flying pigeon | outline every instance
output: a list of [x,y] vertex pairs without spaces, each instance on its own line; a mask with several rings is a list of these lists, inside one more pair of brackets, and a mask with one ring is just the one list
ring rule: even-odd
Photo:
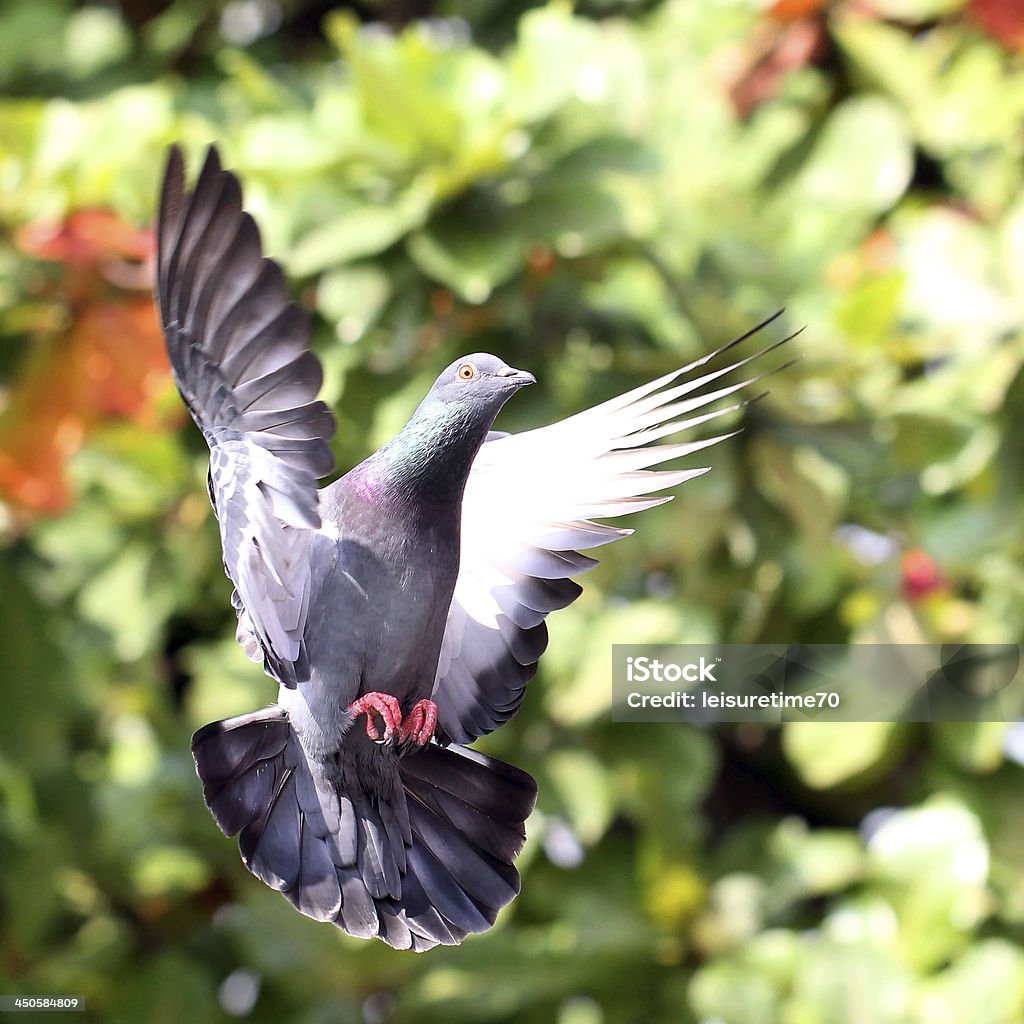
[[535,377],[489,354],[466,355],[445,368],[399,435],[335,482],[318,490],[317,481],[333,471],[331,410],[317,398],[322,376],[305,311],[288,300],[281,268],[263,256],[258,228],[242,207],[240,184],[211,146],[192,192],[186,192],[182,151],[172,146],[163,182],[158,221],[157,300],[178,389],[210,447],[208,489],[219,526],[241,646],[279,685],[277,702],[267,708],[208,725],[193,735],[192,751],[206,802],[223,833],[236,835],[247,869],[312,919],[333,922],[355,937],[378,937],[393,947],[421,951],[487,930],[521,887],[514,864],[537,793],[530,775],[465,746],[513,718],[547,643],[545,616],[572,603],[582,591],[573,578],[597,563],[582,552],[633,532],[594,521],[636,512],[671,499],[660,492],[706,472],[703,468],[655,472],[650,468],[715,444],[732,434],[687,442],[651,445],[739,407],[739,403],[690,416],[762,377],[707,388],[764,353],[692,376],[724,349],[580,414],[543,428],[511,435],[490,430],[502,405]]

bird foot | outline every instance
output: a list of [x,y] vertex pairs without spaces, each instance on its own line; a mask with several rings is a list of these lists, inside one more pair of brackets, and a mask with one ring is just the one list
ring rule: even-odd
[[419,701],[402,721],[401,726],[404,738],[418,746],[422,746],[430,742],[433,737],[435,728],[437,723],[438,711],[436,704],[427,698]]
[[[389,694],[378,692],[372,692],[363,696],[351,704],[348,710],[356,717],[361,714],[366,713],[366,735],[375,742],[387,744],[393,742],[402,731],[402,715],[399,703],[395,697]],[[378,717],[383,727],[383,735],[374,719]]]
[[[352,703],[348,709],[355,716],[366,713],[366,735],[378,744],[397,745],[413,744],[421,747],[432,739],[437,721],[437,706],[427,698],[416,703],[408,715],[403,718],[398,700],[392,695],[379,692],[370,692]],[[378,726],[378,718],[383,728],[383,733]]]

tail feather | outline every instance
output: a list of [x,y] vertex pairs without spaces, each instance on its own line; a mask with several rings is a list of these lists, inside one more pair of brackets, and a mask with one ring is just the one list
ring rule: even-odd
[[306,831],[311,832],[322,839],[330,835],[351,837],[353,843],[350,848],[339,846],[340,863],[344,865],[354,864],[356,856],[355,839],[355,815],[350,799],[334,790],[318,793],[311,773],[299,772],[297,778],[297,799],[304,816]]
[[416,951],[424,951],[438,945],[459,945],[469,932],[445,918],[427,894],[419,877],[414,872],[408,872],[404,879],[402,902],[400,910],[409,927],[412,941],[411,948]]
[[458,944],[470,933],[486,931],[519,890],[519,877],[513,863],[525,840],[524,822],[532,809],[537,787],[528,774],[467,748],[428,746],[382,765],[375,792],[353,771],[354,762],[332,770],[306,756],[284,710],[276,707],[206,726],[193,737],[193,752],[207,802],[219,826],[228,835],[238,834],[243,862],[254,875],[286,896],[299,911],[315,920],[330,921],[357,937],[377,937],[395,947],[424,950],[438,944]]
[[236,777],[237,773],[261,762],[270,760],[280,754],[289,739],[290,729],[286,713],[282,709],[270,708],[209,725],[197,732],[193,738],[193,753],[202,777],[207,784],[228,781]]
[[432,854],[439,861],[442,868],[463,892],[472,899],[487,907],[497,910],[506,905],[519,893],[519,876],[514,868],[475,846],[457,829],[445,828],[439,819],[427,809],[414,803],[410,808],[414,833],[419,841],[413,849],[423,849]]
[[380,925],[376,902],[367,889],[358,872],[353,867],[337,871],[341,885],[342,899],[340,909],[334,920],[341,927],[353,936],[361,938],[372,938],[380,933]]
[[508,859],[508,851],[520,849],[524,838],[521,830],[516,824],[502,821],[453,796],[435,789],[424,792],[419,798],[437,817],[451,822],[460,833],[473,836],[474,843],[483,851],[496,858]]
[[396,861],[399,872],[404,875],[407,866],[406,847],[412,843],[408,811],[407,796],[404,786],[396,786],[393,801],[384,801],[379,804],[381,819],[387,834],[387,839]]
[[397,861],[397,851],[392,848],[385,827],[372,807],[365,807],[359,819],[361,840],[360,847],[361,855],[358,860],[362,870],[362,880],[368,892],[375,898],[400,898],[401,892],[400,872]]
[[397,949],[412,949],[416,938],[411,931],[409,925],[402,914],[390,912],[382,906],[378,912],[380,929],[379,935],[386,943]]
[[[403,780],[417,779],[444,794],[454,796],[498,820],[516,823],[521,846],[526,837],[521,825],[532,810],[536,797],[536,783],[527,773],[469,748],[454,744],[445,749],[429,745],[401,762]],[[459,759],[451,760],[445,754],[457,754]]]
[[193,735],[192,748],[198,773],[204,784],[204,797],[220,828],[227,835],[234,835],[269,808],[279,781],[279,761],[291,734],[286,714],[276,707],[208,725]]
[[301,860],[290,856],[300,845],[302,821],[295,795],[295,781],[294,770],[286,768],[266,810],[256,821],[241,830],[239,844],[242,857],[249,870],[273,889],[281,891],[293,888],[298,879]]
[[427,845],[415,843],[412,848],[410,860],[413,872],[430,895],[430,900],[434,907],[445,919],[466,932],[485,932],[495,921],[496,911],[487,916],[488,908],[481,908],[459,885],[444,865]]
[[299,852],[300,871],[296,885],[285,891],[285,895],[301,913],[318,921],[334,921],[341,908],[342,895],[336,866],[331,858],[326,845],[310,826],[308,817],[303,820],[302,837]]

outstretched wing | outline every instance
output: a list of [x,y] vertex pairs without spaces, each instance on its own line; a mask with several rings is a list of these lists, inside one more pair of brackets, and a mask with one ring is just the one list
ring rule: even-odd
[[760,380],[763,374],[708,391],[707,386],[783,344],[789,337],[756,354],[681,383],[675,383],[780,316],[776,314],[739,339],[689,365],[602,404],[550,426],[515,435],[490,435],[475,459],[464,495],[460,569],[446,625],[433,692],[444,734],[462,744],[494,730],[515,714],[547,643],[546,615],[572,603],[583,589],[571,578],[595,566],[596,560],[580,553],[634,532],[592,521],[632,513],[672,500],[653,494],[707,472],[709,467],[673,471],[651,470],[655,466],[716,444],[736,432],[686,443],[650,444],[738,409],[745,401],[696,415],[689,415]]
[[239,640],[278,680],[291,687],[309,677],[303,636],[311,589],[309,548],[320,521],[316,481],[334,468],[328,442],[335,428],[329,407],[316,399],[322,380],[321,365],[309,348],[310,329],[307,314],[288,300],[282,271],[263,255],[256,222],[241,208],[241,188],[235,175],[221,169],[218,153],[212,146],[192,193],[186,195],[181,150],[172,146],[164,178],[158,222],[157,293],[167,347],[179,389],[210,448],[209,490],[220,528],[225,568],[237,591],[232,599],[239,616]]

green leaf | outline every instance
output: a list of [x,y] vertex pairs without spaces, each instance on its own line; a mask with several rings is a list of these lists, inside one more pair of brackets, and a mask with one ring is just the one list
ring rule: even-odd
[[784,890],[788,899],[801,898],[842,891],[862,877],[864,864],[863,848],[855,835],[841,830],[809,829],[802,820],[791,818],[780,823],[771,841],[771,852],[780,861],[778,875],[773,881],[773,894],[777,899],[780,889]]
[[538,186],[518,211],[517,218],[522,230],[532,239],[547,242],[562,256],[571,258],[581,256],[609,246],[626,235],[626,226],[620,203],[609,193],[579,181]]
[[175,586],[173,579],[157,572],[153,551],[145,544],[135,542],[125,546],[118,555],[83,587],[78,597],[78,608],[83,619],[105,629],[109,634],[119,657],[125,661],[134,661],[152,649],[161,634],[165,620],[174,604]]
[[564,812],[580,839],[588,845],[595,843],[605,831],[611,819],[613,808],[607,772],[597,759],[582,751],[567,750],[555,753],[547,761],[547,772]]
[[826,789],[868,776],[879,774],[894,750],[900,727],[895,723],[882,721],[857,723],[797,722],[784,724],[782,737],[785,756],[805,784],[816,789]]
[[934,797],[918,808],[894,812],[873,832],[868,842],[868,859],[871,872],[891,902],[901,923],[901,947],[909,962],[924,969],[934,967],[965,947],[972,931],[988,913],[987,883],[989,871],[989,849],[978,818],[970,809],[947,797]]
[[495,288],[509,279],[524,265],[525,244],[521,236],[507,225],[461,221],[454,217],[446,217],[410,237],[408,241],[408,252],[412,259],[426,275],[449,287],[467,302],[478,304],[487,300]]
[[806,160],[768,200],[768,215],[784,227],[782,246],[805,259],[822,258],[824,254],[837,253],[863,236],[875,219],[895,205],[907,189],[913,169],[913,149],[906,120],[895,105],[879,96],[858,96],[846,100],[833,111],[816,136]]
[[211,1024],[224,1018],[218,1005],[214,979],[211,975],[211,965],[202,958],[187,955],[183,950],[163,950],[144,962],[118,985],[111,988],[104,1015],[111,1019],[136,1020],[145,1019],[154,1024],[169,1024],[186,1019],[197,1024]]
[[0,570],[4,583],[0,590],[0,633],[4,664],[4,676],[10,685],[5,687],[5,711],[0,716],[0,756],[26,768],[35,768],[61,762],[66,755],[67,735],[76,706],[73,690],[69,690],[72,677],[65,651],[54,634],[55,617],[26,586],[21,576],[22,569],[0,548]]
[[937,722],[932,724],[931,729],[937,748],[958,766],[968,771],[983,773],[995,771],[1003,762],[1003,744],[1010,727],[1010,722]]
[[196,892],[209,883],[210,873],[208,865],[193,852],[185,848],[169,846],[153,846],[143,851],[134,866],[134,882],[136,891],[142,898],[152,898],[180,892]]
[[509,91],[515,113],[525,121],[541,120],[575,97],[586,98],[594,95],[605,71],[597,26],[584,18],[574,18],[567,3],[552,3],[545,7],[527,12],[520,21],[517,43],[509,59]]
[[873,11],[884,18],[903,22],[920,23],[935,20],[960,10],[966,5],[966,0],[873,0]]
[[866,347],[883,346],[888,343],[896,326],[905,287],[903,275],[899,273],[866,276],[858,281],[841,300],[835,314],[837,323],[855,343]]
[[968,1019],[974,1024],[1004,1024],[1024,1017],[1024,956],[1017,945],[1000,938],[991,938],[982,941],[966,952],[940,973],[923,981],[917,1001],[930,1024],[956,1024]]
[[385,272],[378,267],[371,265],[357,265],[326,272],[317,284],[317,305],[324,316],[335,323],[335,329],[339,339],[348,344],[359,340],[377,319],[391,294],[391,284]]
[[354,27],[350,14],[337,13],[327,18],[325,25],[328,34],[343,51],[350,65],[355,91],[361,105],[363,121],[367,130],[409,156],[440,155],[455,152],[460,138],[460,121],[454,106],[454,97],[445,87],[449,62],[429,33],[412,28],[398,36],[371,35]]
[[382,253],[425,221],[429,207],[429,197],[423,190],[413,188],[390,203],[352,205],[342,214],[306,234],[296,245],[288,262],[290,272],[299,276],[307,276],[361,258]]

